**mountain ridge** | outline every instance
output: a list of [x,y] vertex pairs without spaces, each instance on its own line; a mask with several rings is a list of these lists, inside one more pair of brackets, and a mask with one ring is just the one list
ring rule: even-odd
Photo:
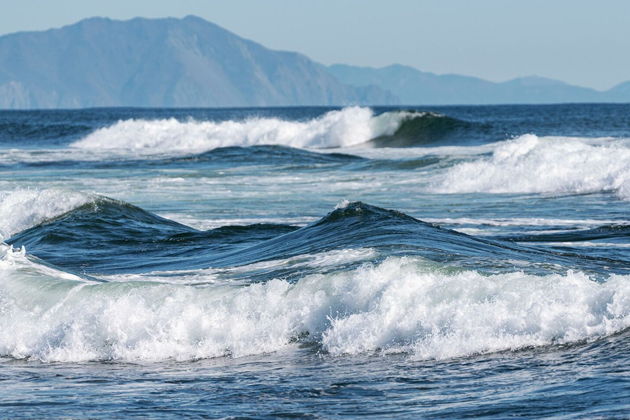
[[574,85],[558,80],[534,75],[519,77],[502,82],[492,82],[477,77],[454,74],[438,74],[422,71],[410,66],[395,64],[379,68],[355,66],[343,64],[335,64],[328,67],[329,71],[344,83],[355,86],[371,84],[391,92],[399,97],[404,105],[464,105],[507,104],[586,102],[630,102],[630,81],[621,83],[606,91],[602,91]]
[[0,108],[7,109],[110,107],[251,107],[264,106],[449,105],[585,102],[630,102],[630,81],[621,83],[604,92],[538,76],[526,76],[498,83],[471,76],[455,74],[437,74],[398,64],[377,68],[340,64],[325,66],[298,52],[273,50],[194,15],[181,18],[135,18],[123,21],[102,17],[87,18],[73,24],[41,31],[25,31],[0,36]]
[[324,66],[299,53],[270,50],[255,42],[240,37],[212,23],[194,16],[188,16],[182,19],[169,18],[155,19],[136,18],[124,21],[101,18],[88,18],[71,25],[45,31],[16,33],[0,37],[0,108],[74,108],[104,106],[180,107],[191,106],[221,107],[232,106],[346,105],[368,103],[393,104],[397,98],[375,87],[352,87],[339,82]]

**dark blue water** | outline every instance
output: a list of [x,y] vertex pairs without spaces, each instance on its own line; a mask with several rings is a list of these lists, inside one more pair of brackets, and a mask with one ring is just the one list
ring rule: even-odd
[[111,109],[0,112],[0,402],[7,417],[170,417],[174,415],[209,418],[344,417],[626,417],[630,411],[629,349],[630,345],[630,105],[581,105],[446,107],[415,109],[372,108],[168,109]]

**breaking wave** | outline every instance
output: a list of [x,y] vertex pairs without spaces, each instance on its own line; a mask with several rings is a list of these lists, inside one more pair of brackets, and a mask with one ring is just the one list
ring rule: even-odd
[[198,287],[187,285],[128,282],[93,283],[33,262],[21,252],[2,245],[0,259],[0,356],[48,361],[122,360],[129,361],[191,360],[227,356],[237,357],[278,351],[302,345],[314,346],[331,355],[405,352],[418,359],[440,359],[531,347],[590,341],[626,330],[630,325],[630,276],[612,275],[603,283],[594,282],[585,274],[570,271],[563,275],[535,276],[517,272],[485,276],[473,270],[452,271],[418,257],[390,257],[378,264],[365,264],[352,270],[305,276],[295,283],[281,279],[240,287],[225,285]]
[[80,206],[93,201],[94,197],[81,193],[59,189],[46,189],[42,190],[32,189],[19,189],[7,192],[0,192],[0,241],[7,239],[14,234],[72,210]]
[[[227,226],[203,232],[158,216],[122,201],[58,190],[21,191],[5,194],[0,209],[5,218],[3,229],[20,248],[0,243],[0,356],[47,361],[123,360],[132,361],[193,360],[203,358],[255,355],[306,346],[330,355],[369,353],[405,353],[420,359],[440,359],[484,353],[595,340],[630,328],[630,278],[624,265],[615,273],[611,260],[602,261],[610,269],[596,278],[579,268],[585,257],[552,254],[501,242],[484,240],[431,225],[404,214],[356,202],[344,202],[320,220],[305,227],[264,224],[245,226]],[[536,262],[566,264],[557,270],[515,269],[514,261],[521,259],[533,266]],[[89,266],[106,276],[89,277]],[[483,265],[495,267],[486,273],[477,268]],[[504,260],[505,266],[490,265]]]
[[433,192],[446,193],[466,193],[471,192],[494,193],[539,193],[576,194],[611,191],[624,200],[630,200],[630,144],[625,140],[572,138],[562,137],[539,137],[530,134],[497,144],[490,156],[477,158],[472,161],[457,164],[449,169],[432,187]]
[[97,130],[71,145],[77,148],[95,150],[116,150],[127,153],[146,154],[185,153],[189,154],[200,153],[220,147],[239,146],[278,145],[299,148],[334,148],[364,145],[383,147],[404,147],[427,144],[444,139],[453,131],[466,127],[468,123],[438,114],[414,111],[393,111],[375,115],[370,108],[351,107],[328,112],[321,117],[305,121],[291,121],[274,118],[254,118],[238,121],[232,120],[220,122],[170,119],[148,120],[125,120]]

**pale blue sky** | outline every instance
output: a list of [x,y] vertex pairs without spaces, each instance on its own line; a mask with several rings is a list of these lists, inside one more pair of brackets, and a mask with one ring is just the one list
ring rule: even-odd
[[411,65],[426,71],[472,75],[496,81],[532,74],[559,79],[578,85],[606,89],[622,81],[630,80],[630,1],[622,0],[585,1],[581,0],[391,0],[387,1],[347,0],[181,0],[171,1],[149,0],[0,0],[0,34],[26,30],[40,30],[72,23],[86,17],[105,16],[117,19],[126,19],[138,16],[149,17],[182,16],[194,14],[218,24],[246,38],[252,39],[270,48],[299,51],[324,64],[341,63],[370,66],[382,66],[394,63]]

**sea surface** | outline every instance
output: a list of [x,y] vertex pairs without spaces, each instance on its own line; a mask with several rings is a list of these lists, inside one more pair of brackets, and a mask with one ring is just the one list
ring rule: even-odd
[[576,105],[385,108],[151,109],[104,109],[0,112],[0,418],[156,418],[178,416],[205,418],[438,418],[491,417],[630,418],[630,105]]

